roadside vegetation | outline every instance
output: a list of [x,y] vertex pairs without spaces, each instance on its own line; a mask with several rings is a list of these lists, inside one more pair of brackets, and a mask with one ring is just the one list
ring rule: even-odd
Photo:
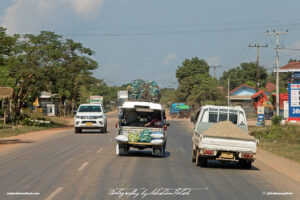
[[3,126],[3,122],[0,121],[0,138],[8,137],[10,136],[14,136],[25,133],[42,130],[53,128],[66,127],[69,123],[69,122],[68,118],[51,117],[45,116],[40,113],[28,111],[24,111],[24,116],[22,120],[18,125],[14,125],[10,124]]
[[286,125],[282,126],[278,125],[270,125],[272,126],[258,127],[250,127],[251,134],[260,140],[259,147],[265,150],[278,155],[300,163],[300,126],[296,125]]

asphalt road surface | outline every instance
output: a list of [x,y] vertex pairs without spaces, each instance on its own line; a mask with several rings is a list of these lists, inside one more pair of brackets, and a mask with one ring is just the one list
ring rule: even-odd
[[170,121],[171,125],[168,130],[168,139],[165,157],[152,157],[150,150],[138,151],[132,150],[127,157],[115,155],[116,143],[114,139],[116,132],[114,125],[117,119],[115,114],[109,117],[108,134],[87,132],[80,134],[74,134],[74,129],[63,131],[37,143],[28,143],[19,148],[6,152],[0,152],[0,200],[23,199],[70,200],[134,199],[241,199],[245,200],[260,199],[297,199],[296,195],[288,196],[275,195],[271,196],[266,194],[267,191],[274,191],[276,186],[261,177],[260,169],[254,164],[251,170],[241,170],[237,164],[224,164],[217,162],[210,162],[207,168],[196,167],[191,161],[191,129],[186,125],[187,121]]

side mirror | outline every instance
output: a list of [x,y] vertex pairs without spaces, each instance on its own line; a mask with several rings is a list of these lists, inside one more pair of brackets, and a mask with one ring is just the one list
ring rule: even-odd
[[107,110],[105,109],[102,111],[105,113],[107,113]]
[[168,127],[171,125],[168,123],[164,124]]

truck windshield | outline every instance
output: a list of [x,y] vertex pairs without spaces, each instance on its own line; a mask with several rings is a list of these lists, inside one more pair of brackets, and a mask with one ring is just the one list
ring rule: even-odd
[[101,107],[99,106],[80,106],[78,113],[79,112],[101,112]]

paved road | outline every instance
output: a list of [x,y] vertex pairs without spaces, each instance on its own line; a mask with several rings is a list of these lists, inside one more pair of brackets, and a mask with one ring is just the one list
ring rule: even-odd
[[[197,167],[191,161],[191,133],[185,121],[172,121],[168,134],[167,152],[165,158],[152,157],[150,151],[132,151],[127,158],[115,155],[116,144],[114,140],[116,115],[112,115],[109,119],[108,134],[85,133],[81,134],[74,134],[73,129],[63,131],[37,143],[26,144],[19,148],[0,154],[0,200],[5,199],[27,199],[66,200],[71,199],[75,200],[130,199],[142,199],[141,195],[147,195],[143,199],[274,199],[282,199],[284,196],[269,196],[263,195],[263,191],[274,191],[275,186],[261,178],[260,169],[254,166],[251,170],[242,170],[233,164],[223,164],[216,162],[210,162],[208,168]],[[8,195],[19,191],[19,195]],[[291,197],[296,200],[296,194]],[[121,192],[128,192],[127,195]],[[25,192],[29,195],[21,194]]]

